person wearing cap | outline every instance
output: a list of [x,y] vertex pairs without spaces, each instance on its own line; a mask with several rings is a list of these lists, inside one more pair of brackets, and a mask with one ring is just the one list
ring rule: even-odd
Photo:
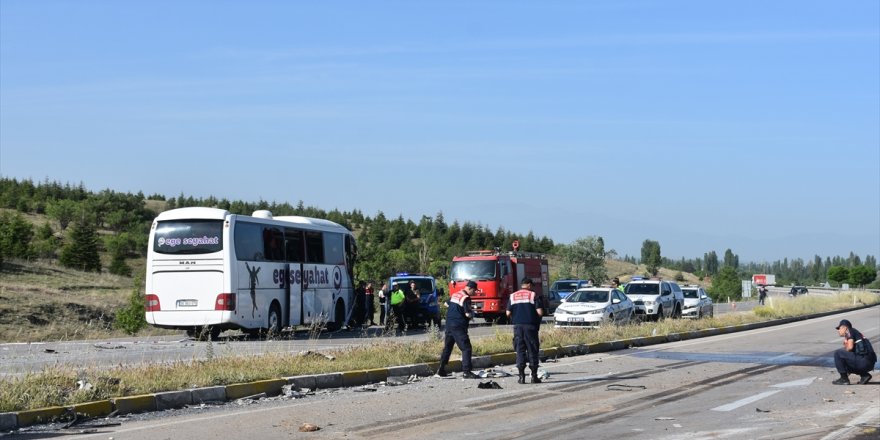
[[448,377],[449,375],[445,368],[448,363],[454,345],[457,345],[461,353],[461,362],[463,378],[469,379],[478,378],[472,371],[472,348],[468,333],[468,324],[473,315],[471,309],[471,297],[477,289],[477,283],[469,280],[463,289],[451,295],[450,299],[443,305],[447,307],[446,323],[443,349],[441,353],[439,368],[436,375],[440,377]]
[[537,374],[539,363],[539,328],[544,309],[544,299],[542,295],[537,295],[532,289],[532,279],[527,277],[522,279],[521,289],[511,294],[507,306],[506,315],[514,326],[514,335],[513,342],[516,353],[516,363],[519,375],[518,383],[525,384],[525,366],[527,357],[531,373],[531,383],[542,383]]
[[877,356],[868,338],[864,337],[859,331],[853,328],[851,322],[843,318],[836,328],[840,336],[844,338],[843,343],[843,348],[835,351],[834,356],[835,366],[841,377],[831,382],[836,385],[850,385],[849,374],[858,374],[860,378],[858,384],[866,384],[873,378],[869,373],[874,367],[877,360]]

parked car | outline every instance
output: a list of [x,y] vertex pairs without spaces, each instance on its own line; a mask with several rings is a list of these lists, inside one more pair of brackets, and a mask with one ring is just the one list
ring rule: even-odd
[[551,286],[549,291],[552,293],[556,293],[561,299],[565,299],[572,293],[582,287],[589,287],[589,283],[587,280],[571,279],[556,280]]
[[793,286],[790,291],[789,294],[790,296],[794,297],[798,295],[803,295],[808,293],[808,289],[804,286]]
[[674,282],[655,279],[631,280],[626,286],[625,293],[633,302],[635,306],[635,314],[641,318],[657,320],[669,317],[674,318],[681,318],[684,302],[683,294],[679,285]]
[[615,323],[620,324],[627,323],[631,320],[634,313],[634,304],[624,293],[610,287],[591,287],[578,289],[567,298],[557,309],[554,318],[556,327],[596,327],[603,324]]
[[559,305],[564,301],[558,292],[549,291],[545,297],[545,306],[546,308],[545,315],[550,315],[554,314]]
[[714,306],[711,298],[706,293],[702,287],[698,286],[685,286],[681,288],[684,298],[684,305],[682,311],[682,318],[695,318],[699,319],[705,316],[714,317]]

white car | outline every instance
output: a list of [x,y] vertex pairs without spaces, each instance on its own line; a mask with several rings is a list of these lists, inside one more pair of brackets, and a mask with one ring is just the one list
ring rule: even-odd
[[699,319],[706,316],[710,317],[714,317],[714,306],[711,298],[706,293],[702,287],[696,286],[683,286],[682,290],[684,297],[684,306],[682,313],[682,318],[695,318]]
[[609,287],[580,288],[567,297],[564,301],[556,310],[554,316],[556,327],[596,327],[603,324],[612,323],[629,323],[634,313],[634,304],[624,293],[617,289]]
[[635,303],[635,313],[641,318],[654,321],[667,318],[680,318],[683,308],[684,299],[680,286],[674,282],[656,279],[641,279],[630,281],[626,286],[625,290],[626,294]]

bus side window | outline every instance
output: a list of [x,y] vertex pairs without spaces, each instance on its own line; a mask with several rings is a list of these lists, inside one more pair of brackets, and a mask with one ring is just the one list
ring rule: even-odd
[[306,231],[305,235],[306,241],[306,250],[307,262],[312,263],[324,263],[324,252],[323,235],[321,232],[313,231]]
[[345,256],[343,247],[344,245],[344,239],[342,234],[328,232],[324,234],[324,263],[329,264],[340,265],[345,263]]
[[256,224],[244,222],[237,222],[235,225],[234,239],[236,256],[240,261],[260,261],[264,260],[263,250],[264,244],[261,234],[261,227]]
[[283,235],[280,229],[267,227],[263,229],[264,253],[266,261],[284,261]]
[[292,262],[305,262],[304,253],[303,232],[299,230],[287,229],[285,232],[287,257],[287,261]]

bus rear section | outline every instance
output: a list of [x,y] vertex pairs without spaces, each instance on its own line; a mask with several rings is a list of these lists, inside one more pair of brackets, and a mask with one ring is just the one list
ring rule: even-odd
[[[183,329],[191,333],[198,332],[200,328],[210,327],[217,334],[220,329],[228,328],[235,306],[235,296],[232,292],[224,250],[224,222],[222,214],[214,213],[212,209],[210,213],[219,218],[175,219],[162,220],[161,215],[154,224],[150,237],[146,276],[146,319],[148,323],[160,328]],[[190,208],[191,214],[207,214],[196,210],[205,208]]]

